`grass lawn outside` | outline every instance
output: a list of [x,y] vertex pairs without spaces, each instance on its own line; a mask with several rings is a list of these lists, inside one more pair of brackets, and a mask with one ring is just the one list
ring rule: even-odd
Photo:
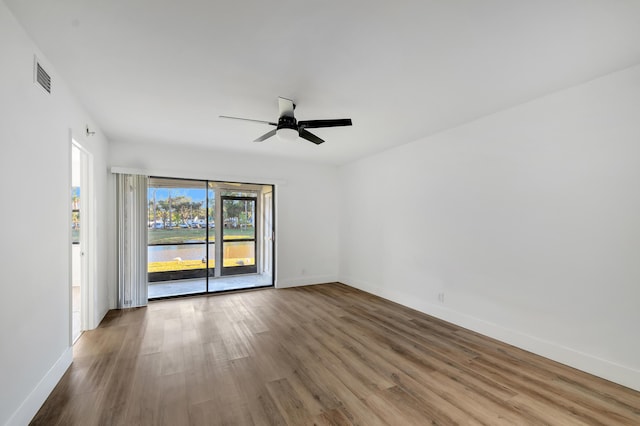
[[[203,269],[205,268],[205,264],[200,260],[170,260],[172,261],[156,262],[148,262],[148,273],[159,272],[164,272],[188,270]],[[224,267],[245,266],[251,266],[255,264],[255,258],[228,258],[224,260]],[[209,260],[209,268],[215,268],[215,260]]]

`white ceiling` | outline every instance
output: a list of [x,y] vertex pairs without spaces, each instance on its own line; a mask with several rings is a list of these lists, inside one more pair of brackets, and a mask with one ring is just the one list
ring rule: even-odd
[[[526,101],[640,62],[640,1],[599,0],[438,0],[401,1],[351,0],[246,0],[224,1],[200,0],[3,0],[93,116],[111,141],[165,143],[283,156],[338,165],[425,136]],[[288,142],[273,138],[260,144],[251,141],[272,128],[261,124],[219,119],[218,114],[276,121],[278,96],[292,98],[297,104],[297,119],[352,118],[354,126],[312,130],[328,142],[318,147],[303,140]]]

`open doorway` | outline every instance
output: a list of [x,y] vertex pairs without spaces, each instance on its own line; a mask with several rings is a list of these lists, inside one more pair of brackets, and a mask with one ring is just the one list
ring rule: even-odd
[[[273,194],[273,186],[242,183],[156,177],[150,177],[148,187],[148,294],[150,299],[270,286],[274,284],[273,267],[263,268],[265,258],[273,262],[273,198],[264,194]],[[270,204],[266,209],[263,205],[266,199]],[[268,241],[264,242],[264,235],[269,235]]]
[[89,321],[91,308],[90,304],[91,280],[92,228],[92,171],[92,162],[91,155],[82,148],[78,142],[72,139],[71,149],[71,266],[70,292],[71,296],[71,342],[74,343],[79,337],[83,331],[90,327]]

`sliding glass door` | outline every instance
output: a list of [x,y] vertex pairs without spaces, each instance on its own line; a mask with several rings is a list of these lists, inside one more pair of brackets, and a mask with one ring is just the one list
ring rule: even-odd
[[272,204],[265,208],[261,206],[263,200],[272,201],[273,186],[168,178],[150,177],[148,187],[148,287],[150,299],[273,285],[273,237]]
[[[214,268],[213,262],[208,262],[207,246],[208,232],[208,223],[207,202],[208,194],[206,182],[178,179],[150,178],[148,190],[149,215],[148,232],[148,279],[149,283],[192,279],[197,278],[206,278],[208,267]],[[174,290],[182,294],[206,292],[206,280],[195,280]],[[155,297],[154,292],[150,286],[149,298]]]

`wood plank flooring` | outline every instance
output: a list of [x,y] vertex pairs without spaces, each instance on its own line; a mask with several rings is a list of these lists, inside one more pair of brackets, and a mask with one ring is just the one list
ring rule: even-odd
[[31,423],[35,425],[421,425],[479,425],[640,425],[640,393],[567,367],[338,283],[298,288],[266,290],[155,302],[145,308],[123,311],[110,311],[98,329],[84,333],[74,348],[74,362]]

